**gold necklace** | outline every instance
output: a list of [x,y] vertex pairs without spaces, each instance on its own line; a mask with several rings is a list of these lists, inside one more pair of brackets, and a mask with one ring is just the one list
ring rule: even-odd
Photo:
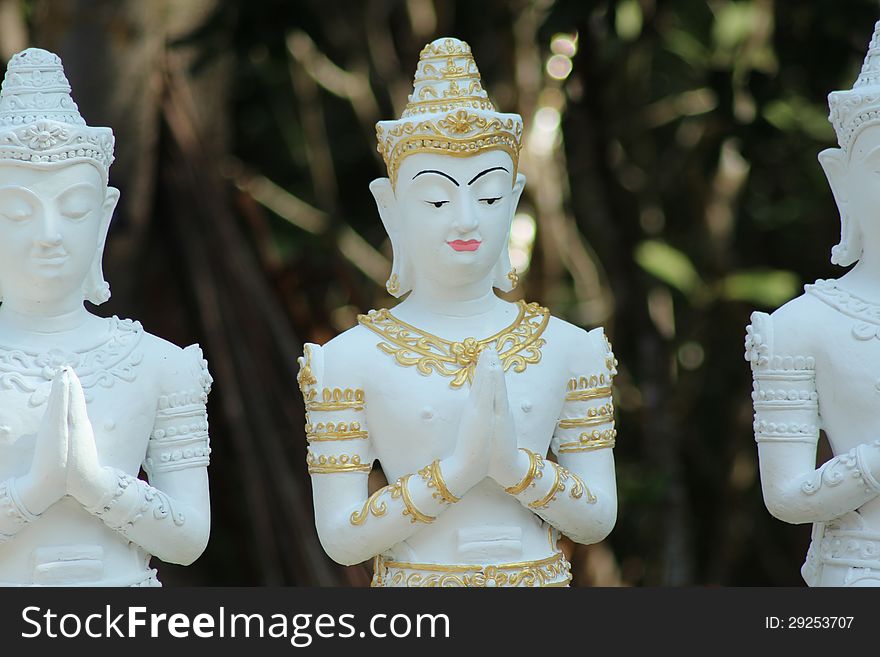
[[493,344],[505,372],[512,367],[514,372],[523,372],[529,364],[539,363],[541,356],[541,347],[547,342],[541,337],[549,321],[549,310],[536,304],[517,300],[518,314],[512,324],[491,336],[480,340],[469,337],[459,342],[449,341],[422,330],[397,318],[387,309],[374,310],[365,315],[358,315],[358,323],[383,338],[376,346],[396,359],[402,366],[414,366],[424,376],[433,372],[453,378],[449,386],[456,388],[472,382],[478,355],[486,348]]

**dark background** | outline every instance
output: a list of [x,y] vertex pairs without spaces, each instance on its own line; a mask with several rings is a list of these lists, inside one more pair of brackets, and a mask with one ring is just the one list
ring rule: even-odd
[[457,2],[422,0],[313,1],[263,0],[0,0],[0,48],[4,60],[31,44],[59,53],[88,124],[112,126],[118,142],[110,179],[122,192],[104,260],[114,297],[97,312],[141,319],[147,330],[182,345],[201,342],[216,382],[211,398],[213,531],[206,554],[187,569],[158,564],[165,584],[258,585],[367,584],[369,565],[342,568],[327,559],[315,537],[306,468],[302,402],[294,379],[303,341],[323,342],[354,324],[356,313],[392,303],[383,286],[390,269],[390,248],[366,186],[385,171],[375,145],[374,122],[400,116],[422,46],[438,36],[456,36],[470,43],[487,89],[500,111],[521,113],[527,128],[520,168],[528,178],[513,246],[522,281],[515,294],[548,305],[554,314],[585,327],[605,325],[621,365],[616,384],[619,521],[608,540],[592,547],[568,545],[577,585],[798,585],[810,527],[785,525],[768,514],[762,502],[751,423],[750,374],[741,346],[750,311],[772,309],[799,293],[804,283],[842,273],[828,261],[839,234],[839,217],[815,155],[836,142],[827,117],[826,93],[852,86],[880,11],[876,0],[788,2],[769,0],[564,0]]

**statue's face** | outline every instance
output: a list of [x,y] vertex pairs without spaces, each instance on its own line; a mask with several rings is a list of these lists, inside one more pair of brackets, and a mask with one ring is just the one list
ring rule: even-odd
[[860,132],[852,146],[845,180],[843,184],[847,215],[859,223],[864,249],[880,249],[880,125],[873,125],[865,128]]
[[506,152],[492,150],[468,157],[457,157],[428,153],[419,153],[404,158],[399,169],[395,193],[395,222],[415,277],[453,285],[469,284],[490,275],[502,252],[507,246],[510,223],[517,199],[512,186],[514,172],[512,160]]
[[68,165],[34,168],[11,163],[0,163],[0,289],[5,297],[15,296],[33,301],[51,301],[75,295],[82,299],[82,288],[103,237],[101,233],[106,188],[97,169],[88,163],[81,162]]

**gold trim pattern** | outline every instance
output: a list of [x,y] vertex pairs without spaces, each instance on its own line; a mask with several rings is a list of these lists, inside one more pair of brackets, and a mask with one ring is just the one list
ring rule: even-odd
[[613,448],[616,443],[617,430],[612,428],[604,430],[595,430],[590,433],[585,432],[581,433],[577,441],[564,443],[560,443],[557,454],[590,451],[606,448]]
[[419,470],[418,473],[425,481],[427,487],[437,489],[432,494],[432,498],[451,504],[459,502],[460,498],[451,493],[446,484],[441,472],[439,459],[435,459],[431,464]]
[[297,375],[297,381],[304,398],[309,388],[317,383],[317,380],[313,373],[311,365],[311,347],[305,344],[303,356],[299,359],[300,369]]
[[522,451],[526,452],[529,458],[529,468],[523,479],[517,484],[513,486],[505,488],[505,492],[512,495],[518,495],[530,487],[534,487],[536,480],[541,478],[543,473],[544,461],[541,456],[525,448],[518,448]]
[[308,465],[308,472],[311,474],[328,474],[344,472],[358,472],[369,473],[372,469],[372,464],[362,463],[360,456],[356,454],[351,456],[343,454],[338,456],[334,455],[328,456],[324,455],[316,456],[310,451],[307,451],[306,461]]
[[559,420],[558,425],[559,429],[568,429],[595,426],[608,423],[614,421],[614,410],[611,402],[607,402],[601,406],[587,409],[587,416],[582,418],[566,418]]
[[406,474],[395,482],[377,490],[366,500],[361,510],[353,512],[350,517],[350,523],[355,526],[364,524],[371,513],[375,517],[383,517],[387,512],[387,503],[379,499],[386,493],[390,493],[391,499],[401,499],[404,505],[403,516],[409,516],[412,523],[419,521],[426,523],[434,522],[435,517],[426,515],[418,510],[413,502],[407,487],[408,478],[412,475]]
[[361,439],[368,439],[368,432],[361,429],[360,423],[356,422],[352,422],[348,424],[341,422],[337,424],[331,423],[306,424],[305,429],[308,442],[318,442]]
[[553,463],[554,473],[554,483],[544,497],[529,503],[528,507],[534,509],[546,509],[556,498],[557,494],[566,490],[566,481],[572,479],[572,486],[569,492],[571,498],[578,499],[585,496],[586,501],[591,504],[595,503],[597,499],[589,489],[579,477],[559,464]]
[[374,574],[371,586],[378,587],[566,587],[571,580],[570,565],[561,551],[549,557],[536,560],[496,564],[437,564],[402,562],[387,560],[380,555],[374,559]]
[[345,410],[362,411],[364,407],[364,393],[362,389],[323,388],[319,399],[317,389],[310,389],[304,394],[307,411],[336,411]]
[[587,401],[611,396],[612,392],[611,386],[613,377],[604,373],[598,375],[584,376],[570,379],[567,386],[566,401]]
[[518,313],[513,323],[490,337],[479,340],[468,338],[460,342],[449,341],[429,333],[396,318],[386,309],[370,311],[367,315],[358,315],[358,322],[381,337],[384,341],[377,343],[377,347],[395,358],[398,363],[404,366],[415,366],[419,373],[426,376],[433,372],[452,378],[449,386],[456,388],[472,382],[477,359],[483,349],[493,346],[498,352],[502,366],[505,371],[511,368],[518,373],[525,371],[528,364],[538,363],[541,358],[541,348],[547,342],[541,337],[550,319],[549,311],[535,303],[517,301]]

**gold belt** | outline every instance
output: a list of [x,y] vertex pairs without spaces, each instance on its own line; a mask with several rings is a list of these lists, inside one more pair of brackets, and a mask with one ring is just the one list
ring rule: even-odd
[[373,579],[370,586],[377,587],[567,587],[571,581],[570,564],[560,552],[540,560],[485,565],[475,564],[437,564],[390,561],[381,556],[375,557]]

